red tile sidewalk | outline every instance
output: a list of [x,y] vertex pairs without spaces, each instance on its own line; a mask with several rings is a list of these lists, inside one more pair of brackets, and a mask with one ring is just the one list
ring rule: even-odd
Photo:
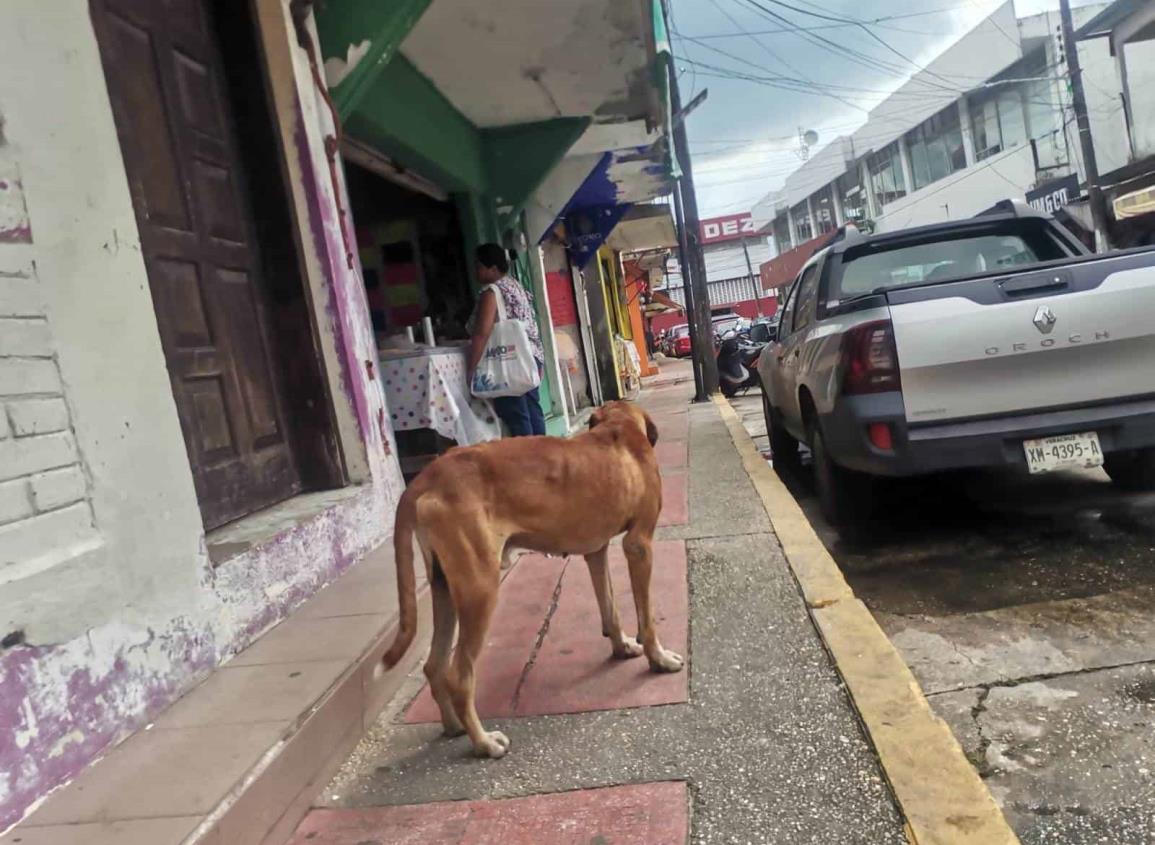
[[688,836],[688,801],[686,785],[681,782],[661,782],[548,794],[492,801],[461,801],[351,810],[312,810],[289,845],[428,845],[435,843],[451,845],[590,845],[596,843],[619,845],[684,845]]
[[[666,675],[652,674],[644,658],[627,661],[612,660],[608,641],[601,634],[600,618],[585,562],[578,556],[565,560],[529,554],[520,559],[503,583],[491,631],[478,670],[477,707],[482,719],[620,709],[686,702],[688,672]],[[659,633],[666,647],[684,654],[687,641],[688,600],[685,544],[678,540],[654,543],[654,566],[651,593]],[[610,549],[610,561],[619,611],[627,632],[637,631],[626,563],[620,547]],[[405,721],[412,723],[437,722],[440,716],[426,687],[407,711]],[[548,615],[549,627],[536,655],[533,650]],[[552,603],[560,582],[556,606]],[[532,656],[534,664],[525,672]]]
[[684,470],[662,469],[662,486],[663,506],[658,522],[658,527],[689,524],[688,475]]
[[[688,700],[688,589],[686,548],[683,541],[655,542],[651,594],[658,631],[665,646],[687,656],[687,668],[678,674],[652,674],[644,657],[628,661],[612,660],[608,640],[602,636],[600,618],[585,562],[580,556],[563,559],[531,554],[522,556],[503,580],[493,624],[478,669],[477,708],[483,719],[589,712],[682,703]],[[689,835],[688,796],[685,782],[662,782],[625,785],[500,800],[461,801],[363,809],[315,810],[302,823],[290,845],[419,845],[684,845]],[[684,408],[652,413],[660,433],[657,455],[662,474],[663,510],[658,525],[681,525],[689,522],[688,483],[689,418]],[[610,565],[619,611],[627,633],[637,630],[626,562],[620,545],[610,547]],[[439,722],[437,709],[426,686],[406,710],[406,723]]]

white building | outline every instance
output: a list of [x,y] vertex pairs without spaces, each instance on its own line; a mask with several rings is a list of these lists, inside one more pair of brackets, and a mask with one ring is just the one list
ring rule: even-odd
[[[759,202],[756,213],[773,232],[778,253],[784,253],[838,227],[848,220],[871,221],[877,232],[968,217],[1005,198],[1021,198],[1050,182],[1076,173],[1082,181],[1082,165],[1067,84],[1057,11],[1016,19],[1013,2],[1006,2],[873,109],[865,123],[852,134],[834,139],[786,179],[784,187]],[[1109,45],[1104,40],[1080,42],[1079,49],[1100,172],[1120,167],[1128,158],[1126,123]],[[1102,11],[1105,3],[1075,9],[1076,28]]]

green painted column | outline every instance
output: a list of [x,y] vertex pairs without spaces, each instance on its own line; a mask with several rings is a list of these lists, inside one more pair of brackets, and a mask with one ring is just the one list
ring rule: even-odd
[[492,203],[485,195],[473,192],[452,195],[463,236],[470,277],[471,288],[475,294],[479,289],[474,259],[475,251],[480,244],[488,242],[500,242],[495,211]]
[[431,0],[328,0],[318,5],[315,16],[323,61],[346,63],[346,73],[331,89],[331,96],[342,120],[352,114],[360,99],[371,89],[381,73],[397,54],[401,44],[430,5]]

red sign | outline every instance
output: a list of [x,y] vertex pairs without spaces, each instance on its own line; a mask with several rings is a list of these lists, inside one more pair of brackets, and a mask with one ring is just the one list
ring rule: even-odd
[[749,211],[700,221],[700,238],[703,245],[739,239],[756,235],[754,221]]
[[546,287],[549,301],[552,323],[556,326],[576,325],[578,320],[571,276],[568,271],[551,271],[546,274]]

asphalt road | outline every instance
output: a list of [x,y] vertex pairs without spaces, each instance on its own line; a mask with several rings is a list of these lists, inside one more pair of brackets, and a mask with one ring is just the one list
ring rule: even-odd
[[[1066,472],[1035,478],[1012,472],[973,472],[891,483],[881,489],[881,507],[867,530],[845,537],[821,520],[806,457],[800,470],[780,472],[851,584],[910,665],[935,709],[949,724],[1024,843],[1155,843],[1155,495],[1120,494],[1101,471]],[[759,449],[769,453],[759,393],[732,400]]]
[[[799,470],[780,472],[851,584],[906,659],[937,712],[947,720],[1024,843],[1150,843],[1155,841],[1155,495],[1127,495],[1116,491],[1101,471],[1068,472],[1036,477],[1006,472],[974,472],[886,484],[880,492],[880,508],[869,529],[845,537],[821,520],[807,459]],[[761,450],[768,452],[759,393],[731,400]]]

